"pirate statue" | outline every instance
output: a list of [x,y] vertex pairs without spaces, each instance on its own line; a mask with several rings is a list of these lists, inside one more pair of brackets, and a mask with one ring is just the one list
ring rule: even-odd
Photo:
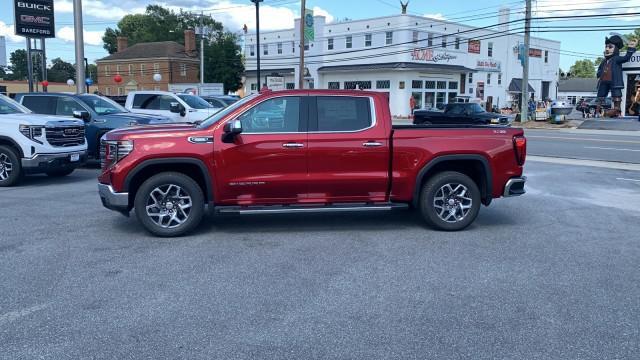
[[601,106],[610,91],[613,102],[613,108],[608,115],[615,118],[621,114],[622,89],[624,88],[622,72],[622,64],[629,61],[631,57],[636,50],[636,40],[628,41],[628,47],[627,52],[623,57],[619,54],[624,45],[623,37],[617,34],[613,34],[613,36],[605,38],[605,44],[604,59],[600,64],[597,73],[598,80],[597,98],[597,113],[601,114]]

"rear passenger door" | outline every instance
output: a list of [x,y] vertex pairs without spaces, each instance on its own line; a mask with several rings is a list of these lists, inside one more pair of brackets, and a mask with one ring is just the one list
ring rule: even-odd
[[386,201],[390,152],[385,124],[376,122],[375,110],[372,97],[364,96],[309,96],[310,104],[308,144],[309,200],[320,202],[351,202]]

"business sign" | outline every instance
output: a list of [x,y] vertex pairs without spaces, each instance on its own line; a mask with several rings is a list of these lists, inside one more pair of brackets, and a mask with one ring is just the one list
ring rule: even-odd
[[224,95],[224,85],[221,83],[206,83],[202,84],[198,83],[178,83],[176,84],[168,84],[168,91],[176,93],[188,93],[201,96],[216,95]]
[[280,76],[267,76],[266,79],[266,83],[267,87],[271,90],[285,90],[285,82],[284,77]]
[[[530,57],[534,57],[541,58],[542,56],[543,51],[541,49],[533,48],[529,48],[529,55]],[[524,44],[518,44],[513,47],[513,50],[515,54],[519,55],[521,50],[520,49],[520,48],[524,48]],[[524,52],[524,50],[521,51]]]
[[448,62],[451,60],[457,59],[457,56],[450,54],[446,52],[436,52],[432,49],[426,48],[427,49],[416,48],[411,51],[411,59],[414,61],[420,61],[437,63],[440,62]]
[[469,40],[468,43],[468,53],[480,54],[481,48],[481,44],[480,40]]
[[477,70],[486,71],[500,71],[501,67],[501,62],[489,59],[485,60],[477,60],[476,67]]
[[14,0],[14,11],[15,15],[14,26],[16,35],[34,38],[51,38],[55,37],[54,7],[53,0]]
[[313,11],[312,9],[305,9],[304,22],[304,39],[305,43],[310,42],[315,40],[314,22]]

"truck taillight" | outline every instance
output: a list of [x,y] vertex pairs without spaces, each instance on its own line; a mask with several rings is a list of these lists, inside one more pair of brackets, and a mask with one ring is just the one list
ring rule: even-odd
[[513,141],[515,154],[517,163],[521,166],[524,165],[526,157],[526,138],[523,136],[514,136]]

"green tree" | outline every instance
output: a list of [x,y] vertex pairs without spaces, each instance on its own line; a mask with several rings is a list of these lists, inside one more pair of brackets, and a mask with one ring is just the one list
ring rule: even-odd
[[224,84],[225,93],[238,90],[242,85],[241,75],[244,71],[244,67],[241,56],[241,49],[238,43],[237,35],[228,32],[226,33],[218,34],[205,45],[204,62],[205,60],[205,82],[216,82]]
[[595,66],[592,60],[584,59],[583,60],[579,60],[574,63],[570,68],[569,72],[570,72],[572,77],[585,78],[595,78],[596,76]]
[[594,64],[596,67],[600,65],[600,62],[601,64],[604,60],[604,57],[598,57],[594,62]]
[[7,77],[6,68],[4,66],[0,66],[0,79],[5,79]]
[[11,53],[10,54],[10,61],[11,65],[8,67],[12,74],[10,77],[10,80],[26,80],[28,71],[27,68],[27,55],[26,50],[18,49]]
[[47,76],[50,82],[60,82],[65,83],[69,79],[75,79],[76,71],[75,66],[72,64],[64,61],[60,58],[56,58],[51,61],[53,65],[49,68]]

